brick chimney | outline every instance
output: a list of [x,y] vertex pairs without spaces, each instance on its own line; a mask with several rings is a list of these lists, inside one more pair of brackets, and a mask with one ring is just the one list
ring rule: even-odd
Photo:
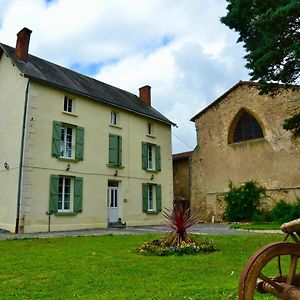
[[151,87],[149,85],[145,85],[147,86],[144,86],[140,88],[139,89],[139,97],[142,102],[147,106],[151,106]]
[[32,32],[31,30],[25,27],[23,29],[18,32],[17,37],[15,52],[15,55],[18,60],[25,62],[27,62],[29,45],[30,37],[30,36]]

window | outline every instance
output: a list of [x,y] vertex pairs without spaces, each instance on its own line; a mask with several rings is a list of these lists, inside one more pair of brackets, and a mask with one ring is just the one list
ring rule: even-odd
[[58,201],[58,211],[70,211],[71,209],[71,178],[67,177],[59,177],[59,182]]
[[111,112],[111,124],[114,125],[118,125],[119,123],[119,114],[116,112]]
[[254,139],[263,138],[263,132],[261,127],[257,120],[250,114],[247,111],[243,111],[237,115],[236,119],[233,123],[233,133],[231,138],[231,142],[235,143]]
[[64,124],[60,122],[55,121],[53,122],[52,141],[52,155],[53,157],[70,159],[74,159],[79,161],[83,160],[84,148],[84,128],[77,126],[68,124]]
[[110,134],[109,137],[109,165],[114,166],[121,166],[122,164],[122,137],[117,135]]
[[142,143],[142,167],[144,170],[153,171],[161,171],[161,163],[160,146],[143,142]]
[[73,113],[74,111],[74,100],[72,99],[67,96],[65,96],[64,99],[64,111],[66,112]]
[[148,135],[153,135],[153,124],[149,123],[147,125],[147,131]]
[[70,177],[55,175],[51,175],[50,180],[50,195],[49,210],[51,213],[55,213],[59,212],[63,213],[76,212],[82,212],[82,205],[83,183],[83,177]]
[[60,156],[62,157],[71,158],[72,156],[72,135],[73,129],[70,127],[62,126],[61,129],[61,145]]
[[149,213],[153,212],[157,213],[161,211],[162,204],[161,199],[161,185],[151,184],[146,184],[146,183],[142,185],[143,203],[142,208],[143,206],[143,212]]

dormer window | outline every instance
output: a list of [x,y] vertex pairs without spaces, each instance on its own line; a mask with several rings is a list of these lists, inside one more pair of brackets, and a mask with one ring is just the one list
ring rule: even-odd
[[67,96],[65,96],[64,99],[64,112],[73,113],[74,113],[74,100]]

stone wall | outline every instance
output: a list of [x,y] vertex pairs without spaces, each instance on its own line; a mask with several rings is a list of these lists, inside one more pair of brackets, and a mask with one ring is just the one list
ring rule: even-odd
[[[229,181],[238,184],[250,180],[256,180],[267,189],[270,196],[263,204],[270,209],[278,199],[285,199],[289,201],[293,201],[300,196],[300,138],[293,139],[290,133],[282,129],[283,120],[296,113],[300,113],[300,88],[281,89],[279,93],[273,97],[269,95],[259,95],[257,84],[246,82],[241,82],[218,99],[208,108],[194,117],[197,134],[197,145],[192,158],[192,193],[191,202],[192,210],[204,221],[216,220],[221,221],[225,206],[222,194],[227,191]],[[230,144],[230,135],[232,135],[234,120],[242,108],[256,118],[262,128],[264,136],[263,138]]]

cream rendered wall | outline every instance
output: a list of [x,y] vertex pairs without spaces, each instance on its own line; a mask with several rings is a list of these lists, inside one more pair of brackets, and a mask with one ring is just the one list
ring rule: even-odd
[[[51,216],[51,230],[58,230],[92,228],[102,228],[107,226],[107,192],[108,180],[118,180],[121,192],[120,215],[123,221],[130,225],[161,224],[163,220],[161,213],[157,215],[147,215],[142,212],[142,183],[156,183],[162,185],[162,200],[163,206],[170,207],[172,202],[172,172],[171,149],[171,131],[170,126],[132,113],[113,108],[96,101],[86,99],[80,96],[71,95],[61,90],[36,83],[31,83],[29,95],[29,105],[26,152],[26,170],[24,178],[24,204],[22,208],[22,224],[25,232],[48,231],[48,216],[46,215],[49,205],[50,174],[83,177],[83,212],[73,216]],[[84,127],[85,131],[84,152],[84,160],[79,162],[61,160],[51,157],[52,125],[53,120]],[[154,174],[154,180],[149,180],[152,174],[142,170],[141,155],[141,145],[142,141],[153,143],[161,146],[162,171]],[[116,169],[108,167],[108,145],[110,133],[122,136],[122,160],[124,167],[118,169],[118,176],[114,176]],[[65,94],[75,98],[75,110],[74,114],[63,113],[63,103]],[[110,126],[111,110],[119,112],[120,122],[119,126]],[[154,137],[147,136],[147,122],[154,123]],[[67,163],[71,166],[70,171],[66,171]]]
[[[211,222],[213,215],[216,220],[221,221],[225,206],[222,195],[228,188],[229,181],[238,184],[250,180],[255,180],[265,186],[270,196],[263,205],[269,208],[279,199],[296,200],[297,195],[300,196],[300,140],[291,138],[291,133],[281,128],[285,118],[300,112],[300,89],[283,90],[273,98],[267,95],[260,95],[257,86],[242,85],[237,88],[227,95],[218,103],[202,114],[195,122],[197,133],[197,146],[193,153],[192,176],[192,210],[197,213],[200,219]],[[231,123],[242,107],[254,115],[261,124],[264,134],[264,138],[232,144],[228,144],[228,137]]]
[[[19,72],[12,64],[9,58],[8,59],[4,53],[0,57],[0,135],[1,140],[0,155],[0,228],[11,231],[15,231],[16,215],[16,210],[18,187],[19,167],[20,151],[22,128],[23,113],[27,80],[21,77]],[[4,165],[5,161],[9,166],[9,170],[5,170]]]

